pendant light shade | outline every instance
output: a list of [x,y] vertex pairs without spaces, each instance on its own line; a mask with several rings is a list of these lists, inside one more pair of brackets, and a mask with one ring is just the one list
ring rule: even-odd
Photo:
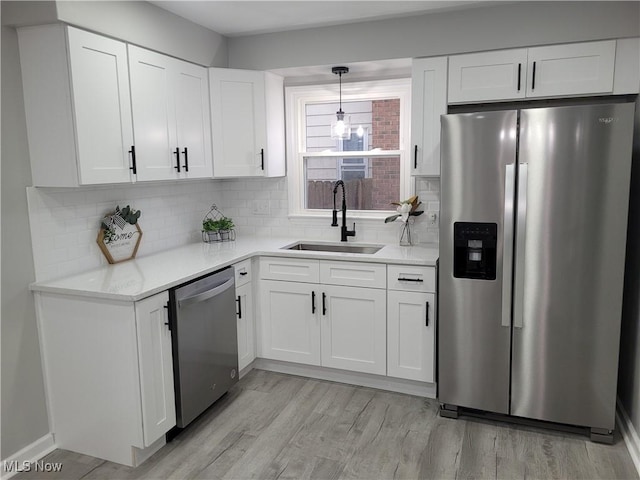
[[332,67],[332,73],[339,75],[339,92],[340,96],[339,105],[339,109],[336,113],[336,120],[331,125],[331,137],[335,139],[349,139],[351,135],[350,116],[345,114],[342,109],[341,76],[349,72],[349,67],[338,66],[336,67]]

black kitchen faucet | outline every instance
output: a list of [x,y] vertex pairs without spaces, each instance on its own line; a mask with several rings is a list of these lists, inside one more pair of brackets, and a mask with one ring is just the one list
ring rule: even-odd
[[346,242],[348,237],[356,235],[355,226],[355,221],[354,223],[353,230],[348,230],[346,224],[346,194],[344,182],[342,180],[338,180],[334,185],[333,192],[333,202],[334,206],[333,211],[333,218],[331,226],[336,227],[338,226],[337,217],[336,200],[336,196],[339,185],[342,187],[342,203],[341,208],[342,216],[341,237],[341,241]]

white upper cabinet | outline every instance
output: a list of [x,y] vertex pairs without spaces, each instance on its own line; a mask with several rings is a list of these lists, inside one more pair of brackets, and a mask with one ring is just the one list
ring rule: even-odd
[[528,48],[527,91],[527,97],[543,97],[588,94],[609,93],[613,91],[614,68],[616,44],[615,40],[608,41]]
[[453,56],[449,58],[449,86],[448,93],[449,103],[509,100],[527,98],[569,96],[613,93],[614,66],[616,51],[616,40],[593,42],[478,53]]
[[208,108],[208,85],[206,68],[133,46],[129,45],[129,64],[132,96],[136,167],[138,180],[166,180],[184,178],[212,177],[210,124]]
[[447,113],[447,57],[429,58],[414,59],[412,67],[412,109],[411,132],[412,144],[411,171],[412,175],[429,175],[438,176],[440,172],[440,116]]
[[285,176],[284,117],[283,78],[267,72],[220,68],[210,68],[209,72],[213,142],[214,177],[264,177]]
[[68,187],[81,185],[131,182],[133,177],[131,158],[133,135],[128,77],[126,44],[121,42],[63,25],[47,25],[18,29],[25,107],[33,184],[37,186]]
[[527,62],[527,49],[517,49],[515,50],[496,51],[453,56],[449,57],[449,85],[448,94],[450,103],[499,100],[508,99],[520,99],[525,97],[525,85]]

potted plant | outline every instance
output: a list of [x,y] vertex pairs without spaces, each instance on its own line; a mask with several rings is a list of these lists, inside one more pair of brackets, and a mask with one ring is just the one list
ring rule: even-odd
[[229,240],[230,232],[235,226],[233,222],[230,218],[224,216],[219,219],[215,221],[219,235],[220,235],[221,240]]
[[210,242],[218,240],[218,230],[217,221],[208,217],[207,219],[203,220],[202,224],[203,232],[207,235]]

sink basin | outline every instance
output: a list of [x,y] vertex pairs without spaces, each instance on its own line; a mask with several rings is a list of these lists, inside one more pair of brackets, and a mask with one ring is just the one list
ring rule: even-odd
[[360,254],[374,254],[380,250],[384,246],[374,245],[366,245],[336,244],[310,243],[311,242],[299,242],[283,248],[288,250],[313,251],[347,253]]

